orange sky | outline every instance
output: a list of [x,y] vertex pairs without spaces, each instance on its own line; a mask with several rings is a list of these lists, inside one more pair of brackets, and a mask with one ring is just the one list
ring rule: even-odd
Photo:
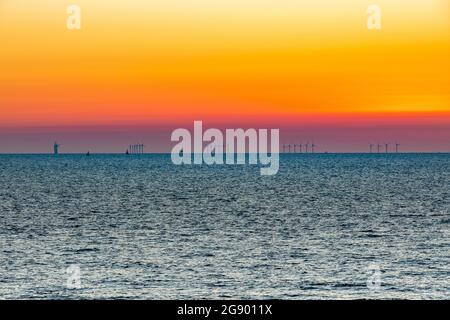
[[[372,117],[383,116],[385,123],[403,123],[414,117],[431,126],[437,118],[442,125],[450,125],[450,8],[447,0],[375,0],[382,10],[382,31],[367,30],[367,6],[375,1],[355,0],[316,0],[312,1],[276,0],[240,0],[214,1],[208,0],[122,1],[74,0],[70,1],[50,0],[39,1],[1,0],[0,8],[0,127],[11,128],[48,126],[115,125],[178,123],[184,119],[200,119],[215,122],[232,122],[238,119],[251,123],[252,118],[267,122],[276,119],[271,127],[282,127],[296,119],[308,119],[309,123],[323,123],[332,115],[350,125],[356,121],[370,124]],[[66,6],[73,3],[78,4],[82,11],[82,30],[66,30]]]

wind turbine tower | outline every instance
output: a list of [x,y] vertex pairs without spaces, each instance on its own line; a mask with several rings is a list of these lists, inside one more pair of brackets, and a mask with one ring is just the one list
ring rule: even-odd
[[55,141],[53,147],[54,155],[57,155],[59,152],[59,144],[56,142]]

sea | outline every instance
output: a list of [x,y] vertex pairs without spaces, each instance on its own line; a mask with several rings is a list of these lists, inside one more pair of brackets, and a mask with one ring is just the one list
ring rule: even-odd
[[331,154],[281,154],[279,174],[261,177],[258,165],[173,165],[169,154],[120,155],[116,154],[0,155],[0,299],[309,299],[450,299],[450,154]]

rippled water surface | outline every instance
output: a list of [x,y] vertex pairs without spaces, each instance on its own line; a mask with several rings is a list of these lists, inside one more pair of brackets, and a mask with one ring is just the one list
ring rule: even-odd
[[[167,155],[126,156],[122,155],[0,155],[0,298],[135,298],[139,299],[206,298],[280,298],[284,299],[341,298],[405,298],[450,299],[450,154],[335,155],[331,154],[301,155],[282,155],[279,174],[261,177],[256,166],[174,166]],[[79,268],[81,282],[72,282]]]

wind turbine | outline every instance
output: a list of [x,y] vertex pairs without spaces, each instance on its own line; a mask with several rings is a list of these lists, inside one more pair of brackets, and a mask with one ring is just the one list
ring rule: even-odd
[[286,147],[285,143],[284,145],[283,143],[283,153],[285,153]]
[[302,153],[302,143],[300,143],[299,146],[299,152]]
[[380,153],[380,150],[381,146],[378,142],[377,147],[377,153]]
[[385,143],[385,153],[388,153],[388,149],[389,143]]
[[289,153],[291,153],[291,145],[289,143],[288,146]]
[[55,140],[53,148],[54,149],[54,153],[56,156],[59,152],[59,146],[60,146]]
[[398,153],[400,144],[396,142],[395,145],[396,149],[396,153]]
[[294,153],[296,153],[296,146],[298,145],[294,144],[293,143],[294,149]]
[[311,146],[311,150],[313,154],[314,152],[314,148],[317,146],[313,143],[315,142],[312,142]]
[[309,143],[306,143],[305,145],[306,153],[308,153],[308,151]]
[[371,154],[373,150],[373,144],[371,144],[373,143],[369,144],[370,152]]

